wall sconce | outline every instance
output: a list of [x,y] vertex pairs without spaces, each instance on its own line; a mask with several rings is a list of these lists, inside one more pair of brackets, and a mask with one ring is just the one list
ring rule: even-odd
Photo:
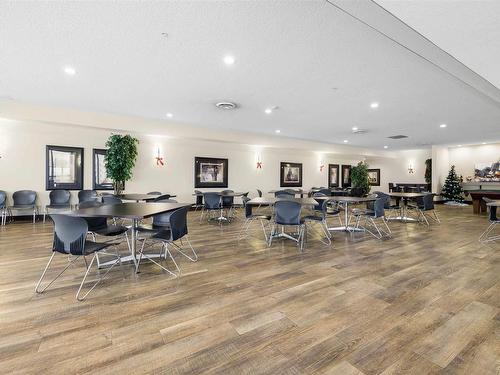
[[411,174],[415,173],[415,170],[412,164],[413,163],[409,163],[408,168],[408,173]]
[[161,158],[160,149],[158,146],[157,151],[157,156],[155,158],[157,167],[158,166],[164,166],[164,159],[162,156]]
[[324,166],[325,168],[324,162],[322,159],[320,162],[319,171],[322,172],[323,172]]

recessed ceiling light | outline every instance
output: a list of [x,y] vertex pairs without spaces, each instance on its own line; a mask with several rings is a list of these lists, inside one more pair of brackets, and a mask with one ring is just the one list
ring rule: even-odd
[[281,132],[278,128],[276,131],[275,129],[275,133],[279,134]]
[[439,124],[440,128],[446,128],[447,126],[447,124],[440,124],[440,126]]
[[348,140],[343,140],[344,143],[348,143]]
[[266,108],[265,111],[266,114],[271,114],[272,113],[272,109],[270,108]]
[[461,143],[460,145],[459,143],[458,147],[462,147]]
[[379,103],[375,102],[374,102],[370,104],[370,107],[374,109],[379,107]]
[[484,145],[488,144],[486,142],[482,142],[483,146]]
[[235,58],[233,56],[227,55],[226,55],[223,60],[226,65],[233,65],[235,61]]
[[352,127],[353,132],[354,131],[357,131],[358,129],[358,127]]
[[385,149],[387,149],[389,147],[386,145],[382,147]]
[[172,113],[168,113],[167,112],[166,117],[171,118],[173,117],[173,114]]
[[76,73],[76,72],[75,68],[74,68],[70,66],[66,66],[64,69],[64,72],[68,75],[75,75]]

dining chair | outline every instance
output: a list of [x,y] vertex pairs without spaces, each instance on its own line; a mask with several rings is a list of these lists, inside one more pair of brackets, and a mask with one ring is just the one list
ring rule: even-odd
[[6,192],[0,190],[0,225],[4,225],[6,224],[7,210],[7,203],[6,205],[7,196]]
[[279,190],[275,192],[274,195],[277,198],[287,198],[285,199],[294,198],[295,196],[295,192],[291,192],[288,190]]
[[94,190],[82,190],[78,192],[78,198],[79,204],[88,201],[98,201],[99,199],[99,197],[96,191]]
[[238,235],[238,241],[248,235],[249,229],[251,224],[257,221],[259,221],[262,227],[266,244],[268,239],[267,234],[264,223],[266,220],[268,226],[271,219],[271,215],[254,214],[250,205],[247,205],[247,202],[251,199],[247,197],[243,197],[242,199],[244,207],[245,216],[245,220],[240,231]]
[[200,217],[200,224],[203,219],[204,215],[208,212],[209,220],[213,218],[212,214],[217,212],[220,213],[220,217],[223,214],[222,209],[221,201],[219,193],[212,192],[203,193],[203,199],[204,203]]
[[[303,251],[304,245],[304,237],[305,227],[304,222],[301,218],[301,206],[300,202],[283,200],[281,201],[277,201],[274,206],[274,215],[268,245],[270,248],[273,238],[278,236],[290,239],[296,242],[301,252]],[[298,231],[297,238],[289,234],[285,233],[285,226],[297,227]],[[276,227],[281,225],[281,233],[276,233]]]
[[[106,253],[117,258],[102,276],[100,275],[87,292],[82,297],[80,294],[94,262],[97,258],[98,253],[111,246],[115,246],[116,249],[116,244],[111,242],[99,243],[86,240],[88,229],[88,224],[83,218],[58,214],[49,215],[54,223],[54,234],[52,246],[52,254],[35,288],[35,293],[42,293],[51,285],[79,258],[83,257],[86,268],[83,278],[76,294],[76,299],[80,301],[84,300],[88,295],[102,280],[116,264],[121,263],[121,259],[117,251],[116,254]],[[56,253],[73,256],[64,269],[57,274],[49,283],[42,288],[40,288],[43,279]],[[89,264],[86,257],[93,255]]]
[[[384,207],[388,198],[382,196],[377,198],[373,205],[373,209],[369,209],[362,211],[356,215],[356,223],[355,228],[359,228],[359,226],[363,217],[365,218],[364,222],[363,227],[366,231],[378,239],[382,239],[384,237],[390,237],[392,233],[387,223],[385,216],[385,211]],[[383,225],[383,227],[378,225],[380,221]]]
[[38,213],[38,206],[36,205],[37,193],[31,190],[21,190],[13,193],[13,205],[7,207],[7,213],[12,219],[13,217],[12,211],[28,211],[32,213],[33,221],[31,222],[35,223]]
[[[327,219],[328,199],[319,200],[319,204],[314,206],[314,215],[307,215],[302,218],[305,228],[305,235],[307,236],[308,227],[307,223],[315,223],[319,224],[322,230],[326,237],[326,242],[322,239],[321,241],[326,244],[329,245],[333,244],[331,240],[332,236],[328,228]],[[328,197],[323,193],[318,193],[313,193],[313,197]]]
[[[500,239],[500,235],[489,236],[500,222],[500,219],[498,219],[497,214],[497,206],[487,206],[489,211],[489,225],[483,233],[479,237],[479,242],[485,243],[498,240]],[[488,203],[495,201],[486,197],[482,197],[483,201]]]
[[60,209],[66,210],[71,209],[70,199],[72,194],[67,190],[52,190],[49,194],[49,204],[45,206],[45,209],[43,215],[43,222],[45,223],[46,219],[46,215],[49,214],[50,210],[62,210]]

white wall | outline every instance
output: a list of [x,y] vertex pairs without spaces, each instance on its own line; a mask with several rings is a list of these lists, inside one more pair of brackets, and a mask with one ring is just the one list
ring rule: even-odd
[[[281,161],[298,162],[303,164],[303,188],[327,185],[329,163],[353,165],[366,157],[359,155],[341,155],[303,150],[272,148],[230,143],[170,138],[164,136],[136,135],[140,141],[138,158],[132,180],[126,183],[126,192],[144,193],[155,190],[176,194],[179,201],[190,202],[194,200],[191,194],[194,189],[194,157],[199,156],[229,158],[229,188],[238,191],[250,191],[250,196],[255,196],[257,187],[265,192],[279,187],[279,167]],[[8,191],[9,199],[14,191],[24,189],[31,189],[38,192],[40,205],[47,203],[49,192],[45,190],[45,145],[54,145],[84,147],[84,189],[92,189],[92,148],[104,148],[105,143],[111,132],[109,130],[47,123],[0,120],[0,190]],[[414,150],[395,153],[389,153],[387,158],[366,159],[371,168],[380,168],[382,185],[372,189],[387,191],[388,182],[424,182],[425,159],[430,156],[430,150]],[[166,162],[164,167],[157,166],[155,160],[158,146]],[[263,169],[256,169],[256,163],[258,154],[263,165]],[[408,166],[410,162],[414,165],[415,174],[408,174]],[[76,192],[72,192],[72,202],[77,203]],[[324,164],[325,168],[320,173],[320,164]]]
[[453,147],[449,147],[449,160],[450,166],[454,164],[458,175],[462,175],[464,179],[468,176],[473,177],[475,164],[480,163],[492,163],[500,160],[500,144],[477,145],[473,146]]
[[[371,191],[379,191],[388,192],[388,186],[389,182],[398,183],[425,183],[425,160],[431,157],[431,149],[425,149],[421,150],[408,150],[396,152],[396,158],[367,158],[366,161],[369,165],[369,168],[381,168],[381,187],[373,186]],[[410,163],[414,169],[414,173],[409,173],[409,167]]]

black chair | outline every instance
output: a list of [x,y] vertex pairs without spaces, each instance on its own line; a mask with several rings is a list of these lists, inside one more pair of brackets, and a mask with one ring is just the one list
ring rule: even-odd
[[[173,212],[165,212],[167,213],[158,214],[153,216],[152,224],[142,224],[138,226],[137,231],[140,232],[159,232],[157,231],[168,229],[170,225],[170,218]],[[158,202],[165,203],[178,203],[175,199],[158,199],[161,197],[157,197],[153,202],[160,203]]]
[[251,199],[247,197],[243,197],[242,199],[245,212],[245,221],[243,224],[238,236],[238,240],[240,240],[245,236],[242,234],[248,235],[249,228],[252,223],[258,220],[261,224],[265,239],[267,244],[268,238],[264,223],[264,221],[271,221],[271,215],[267,215],[253,214],[251,206],[246,204]]
[[195,211],[199,208],[203,209],[203,192],[202,192],[199,190],[194,190],[195,195],[196,194],[195,198],[196,200],[194,205],[192,206],[195,210]]
[[263,195],[262,191],[258,189],[256,189],[258,194],[258,197],[262,197]]
[[[331,240],[332,236],[328,229],[327,218],[328,203],[328,199],[322,199],[318,200],[319,204],[314,206],[314,215],[308,215],[302,218],[305,226],[306,236],[307,234],[307,223],[319,223],[326,237],[326,242],[322,238],[322,242],[330,246],[332,242]],[[319,198],[320,197],[328,197],[323,193],[318,192],[313,194],[313,197]]]
[[[188,207],[183,207],[172,212],[170,219],[170,224],[169,229],[165,229],[158,232],[148,239],[154,242],[151,248],[155,242],[160,242],[162,245],[160,252],[160,261],[162,254],[165,260],[169,257],[174,264],[177,271],[176,273],[163,266],[152,258],[148,254],[144,253],[144,249],[146,241],[144,240],[140,250],[139,251],[139,259],[136,266],[136,271],[137,273],[143,256],[155,264],[175,277],[180,276],[181,271],[170,250],[168,245],[172,245],[179,253],[191,261],[196,263],[198,257],[189,239],[188,234],[187,217]],[[193,256],[188,255],[184,252],[182,246],[179,246],[175,241],[185,239],[189,246]]]
[[171,197],[171,195],[169,194],[164,194],[162,195],[161,195],[151,200],[153,202],[158,202],[170,199]]
[[[87,292],[80,298],[80,294],[89,272],[94,262],[97,258],[97,254],[103,250],[116,244],[110,242],[104,243],[98,243],[86,240],[88,229],[87,223],[83,218],[63,215],[59,214],[52,214],[51,217],[54,223],[54,236],[52,248],[52,254],[35,288],[35,293],[42,293],[54,282],[81,256],[84,258],[86,269],[85,273],[76,295],[77,300],[81,301],[85,299],[88,295],[109,272],[117,263],[122,263],[119,254],[109,254],[117,257],[116,261],[114,261],[109,269],[101,276],[97,280]],[[75,256],[57,276],[44,287],[40,289],[40,285],[56,253]],[[88,265],[86,256],[94,255]]]
[[[489,211],[489,225],[485,231],[479,236],[479,241],[483,243],[494,241],[500,239],[500,235],[496,235],[490,236],[494,229],[500,222],[497,216],[497,206],[487,206]],[[495,200],[485,197],[481,198],[487,203],[493,202]]]
[[5,192],[6,191],[0,191],[0,225],[4,225],[6,224],[7,208],[6,199],[7,201],[7,196]]
[[428,193],[423,196],[416,199],[416,205],[408,205],[408,208],[412,210],[416,210],[417,214],[417,220],[424,222],[430,227],[429,218],[438,223],[439,225],[440,220],[435,209],[434,204],[434,194]]
[[274,194],[276,198],[286,198],[284,199],[294,198],[295,196],[295,191],[291,192],[288,190],[278,190],[280,191],[276,191]]
[[7,206],[8,214],[12,219],[12,211],[28,211],[32,212],[33,218],[33,223],[35,223],[36,217],[38,213],[38,206],[36,205],[37,193],[31,190],[21,190],[13,193],[13,205],[8,207]]
[[[117,224],[108,224],[108,219],[105,217],[82,217],[87,222],[89,235],[90,234],[95,242],[97,236],[102,236],[108,238],[112,240],[117,237],[123,235],[126,241],[129,252],[131,252],[130,244],[127,233],[129,228],[125,226]],[[101,202],[93,201],[86,201],[79,204],[79,208],[81,209],[93,207],[99,207],[105,204]],[[97,261],[98,267],[101,267],[100,259],[97,256]]]
[[[271,245],[274,237],[284,237],[296,241],[301,251],[303,250],[305,229],[304,222],[301,218],[301,203],[293,201],[283,200],[281,201],[277,201],[274,206],[274,218],[268,244],[269,248]],[[285,226],[291,226],[299,228],[297,238],[284,232]],[[276,226],[281,226],[282,230],[281,233],[275,233]]]
[[[322,188],[317,191],[318,194],[319,193],[324,194],[326,196],[332,196],[332,191],[330,189],[324,188]],[[315,193],[313,193],[313,195],[314,197],[314,194],[317,194]]]
[[45,210],[43,216],[43,222],[45,223],[46,219],[46,215],[50,213],[50,210],[59,210],[61,209],[66,210],[71,209],[70,198],[71,200],[71,193],[67,190],[52,190],[49,194],[49,205],[45,205]]
[[203,199],[204,203],[202,211],[200,217],[200,224],[204,216],[205,212],[208,212],[209,218],[209,220],[213,218],[212,214],[216,212],[220,213],[220,216],[222,216],[222,210],[221,201],[219,193],[210,192],[208,193],[203,193]]
[[[392,233],[387,223],[385,216],[385,211],[384,207],[387,201],[387,198],[383,196],[377,198],[373,205],[373,210],[368,209],[363,211],[356,215],[356,223],[355,228],[359,228],[360,223],[363,216],[365,219],[363,226],[364,229],[378,239],[381,239],[385,236],[391,236]],[[378,227],[377,222],[381,220],[385,227]]]
[[163,194],[159,191],[151,191],[153,192],[148,192],[147,195],[161,195]]
[[391,197],[387,194],[383,192],[379,191],[372,192],[378,197],[383,197],[385,200],[384,209],[389,211],[389,214],[385,216],[387,219],[391,217],[393,213],[396,213],[399,217],[402,216],[401,209],[402,209],[399,203],[400,201],[401,200],[396,200],[396,204],[392,204],[391,199]]
[[102,196],[102,203],[105,205],[109,205],[120,204],[124,202],[119,198],[115,196],[111,195],[105,195],[107,196]]
[[221,192],[221,200],[222,210],[226,210],[227,214],[226,217],[231,218],[234,210],[234,195],[228,196],[228,194],[232,194],[235,192],[232,190],[224,190],[222,191]]
[[79,204],[84,202],[91,201],[98,201],[99,199],[99,197],[96,191],[94,190],[82,190],[78,192],[78,200]]

